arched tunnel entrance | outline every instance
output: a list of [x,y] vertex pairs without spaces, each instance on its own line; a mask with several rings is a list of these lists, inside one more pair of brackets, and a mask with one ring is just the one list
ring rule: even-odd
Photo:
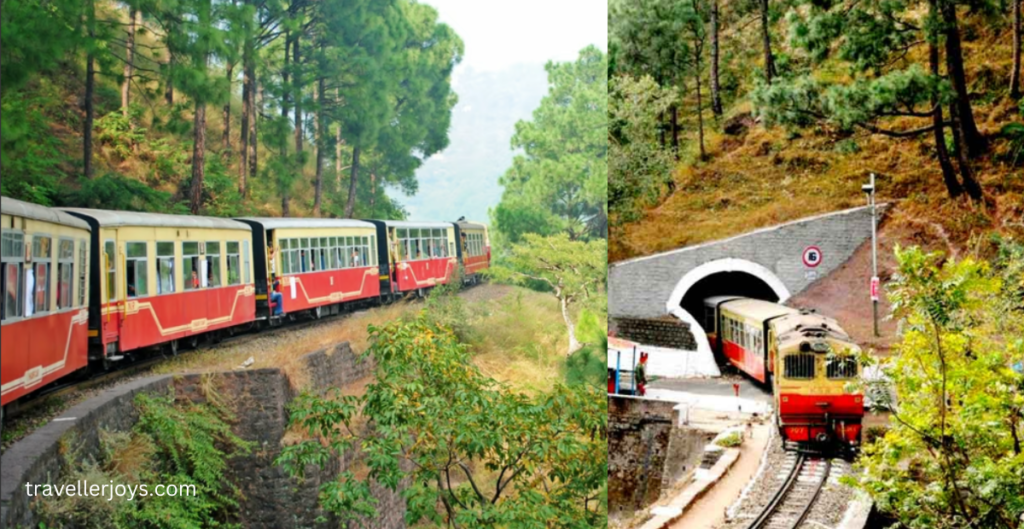
[[778,294],[763,280],[746,272],[732,271],[711,274],[697,281],[684,295],[680,303],[681,308],[704,324],[704,300],[710,297],[730,295],[741,296],[775,302],[780,301]]
[[709,297],[721,295],[737,295],[767,300],[775,302],[784,302],[791,296],[787,287],[772,271],[757,263],[742,259],[728,258],[707,262],[689,271],[680,279],[666,305],[666,311],[689,324],[699,352],[712,353],[706,335],[703,319],[703,300]]

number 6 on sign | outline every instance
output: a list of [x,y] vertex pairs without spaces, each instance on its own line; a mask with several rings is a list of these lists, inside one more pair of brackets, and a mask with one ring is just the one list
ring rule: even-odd
[[819,266],[822,260],[822,254],[820,249],[816,246],[809,246],[803,250],[802,259],[805,266],[813,268]]

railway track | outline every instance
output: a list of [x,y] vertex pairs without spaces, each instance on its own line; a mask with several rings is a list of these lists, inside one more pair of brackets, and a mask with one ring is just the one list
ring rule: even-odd
[[828,458],[813,457],[802,454],[795,454],[786,464],[789,469],[781,486],[758,516],[748,525],[746,529],[797,529],[803,524],[828,480],[832,464]]

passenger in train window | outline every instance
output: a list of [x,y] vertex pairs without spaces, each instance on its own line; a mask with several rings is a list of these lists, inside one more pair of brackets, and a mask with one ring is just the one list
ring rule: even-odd
[[353,249],[352,258],[352,263],[354,267],[358,267],[362,266],[360,259],[360,255],[358,249]]
[[194,268],[191,273],[191,289],[200,289],[200,282],[199,278],[198,273]]

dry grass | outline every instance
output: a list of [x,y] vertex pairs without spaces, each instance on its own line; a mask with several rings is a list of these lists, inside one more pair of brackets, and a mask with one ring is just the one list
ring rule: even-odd
[[[475,353],[475,362],[485,374],[520,391],[533,394],[549,389],[555,382],[564,378],[565,347],[567,338],[555,297],[521,288],[498,285],[483,285],[460,293],[469,315],[470,337],[469,344]],[[240,340],[183,354],[159,364],[153,369],[155,374],[211,373],[236,370],[251,357],[254,363],[247,369],[274,367],[283,369],[295,388],[305,387],[309,378],[299,359],[309,353],[326,348],[330,352],[334,345],[348,341],[356,353],[364,352],[369,345],[368,325],[381,325],[394,320],[410,316],[423,309],[423,303],[400,303],[335,318],[306,328],[244,337]],[[346,389],[346,394],[359,394],[370,381],[364,380]]]
[[[949,201],[935,157],[932,136],[901,140],[861,133],[846,137],[830,130],[808,129],[793,137],[781,128],[764,129],[760,124],[735,137],[712,131],[707,136],[709,161],[683,161],[675,172],[676,192],[646,212],[643,219],[614,231],[610,245],[610,262],[627,259],[732,236],[755,229],[818,214],[863,205],[866,200],[860,189],[870,171],[879,174],[879,200],[897,203],[903,218],[940,227],[955,245],[967,248],[989,231],[1019,232],[1024,211],[1024,171],[1003,161],[1009,144],[996,136],[1003,125],[1020,118],[1011,102],[1001,96],[1009,70],[1009,33],[986,32],[977,20],[971,31],[977,38],[964,42],[971,92],[983,94],[974,100],[975,117],[981,131],[992,140],[989,153],[972,166],[987,195],[983,205]],[[907,129],[925,124],[922,120],[899,118],[885,124],[889,129]],[[749,102],[738,101],[730,111],[732,115],[750,110]],[[692,145],[696,134],[687,134],[685,144]]]

